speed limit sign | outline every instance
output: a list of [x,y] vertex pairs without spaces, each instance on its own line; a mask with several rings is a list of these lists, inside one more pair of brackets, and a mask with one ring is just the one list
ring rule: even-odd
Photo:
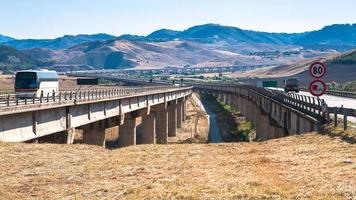
[[322,78],[326,73],[326,65],[320,62],[316,62],[314,63],[310,66],[309,71],[310,74],[313,78],[318,79]]

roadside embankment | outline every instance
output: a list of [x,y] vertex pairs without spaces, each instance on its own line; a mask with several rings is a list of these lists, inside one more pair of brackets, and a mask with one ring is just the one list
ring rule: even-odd
[[78,145],[31,144],[15,143],[0,143],[0,199],[177,199],[356,199],[356,193],[356,145],[345,142],[340,139],[314,133],[297,136],[293,136],[263,142],[216,144],[182,144],[160,145],[139,145],[113,150],[108,150],[98,146]]

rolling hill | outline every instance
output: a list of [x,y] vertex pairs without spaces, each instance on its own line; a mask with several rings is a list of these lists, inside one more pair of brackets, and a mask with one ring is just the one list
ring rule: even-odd
[[17,70],[31,68],[36,68],[40,66],[43,66],[50,63],[45,63],[38,60],[32,58],[28,55],[11,47],[3,45],[0,45],[0,70],[9,71],[13,70]]
[[327,56],[336,50],[341,51],[356,48],[356,24],[341,24],[328,26],[320,30],[310,32],[289,34],[285,33],[272,33],[252,31],[229,26],[224,26],[217,24],[207,24],[192,27],[182,31],[178,31],[166,29],[157,30],[146,36],[131,35],[127,34],[119,37],[105,34],[66,36],[54,39],[32,40],[34,39],[20,40],[6,38],[4,44],[12,47],[27,55],[30,59],[28,65],[32,65],[36,61],[43,63],[67,66],[84,66],[97,69],[108,68],[154,68],[158,67],[196,65],[205,66],[253,65],[258,64],[287,66],[300,60]]
[[[136,67],[137,68],[161,68],[169,66],[184,66],[189,65],[212,66],[252,65],[261,64],[271,65],[284,63],[285,59],[264,59],[260,57],[252,55],[244,55],[225,49],[219,45],[199,43],[200,42],[186,41],[147,42],[123,40],[121,39],[116,39],[112,40],[89,42],[77,45],[64,50],[36,49],[22,51],[34,59],[37,59],[43,62],[54,61],[56,65],[89,66],[96,68],[111,68],[111,69]],[[291,57],[290,60],[300,59],[296,57]]]
[[[191,41],[203,43],[209,43],[230,45],[234,45],[243,43],[248,44],[290,45],[301,46],[314,49],[325,49],[330,48],[340,50],[346,50],[356,48],[356,24],[337,24],[324,27],[323,29],[309,32],[299,33],[271,33],[240,29],[236,27],[219,25],[220,24],[206,24],[192,27],[182,31],[178,31],[166,29],[157,30],[146,36],[140,36],[127,34],[117,37],[121,39],[133,41],[154,42],[162,42],[178,40],[183,41]],[[0,35],[0,42],[4,43],[17,49],[48,48],[56,50],[60,49],[64,49],[86,42],[108,40],[116,38],[115,36],[104,34],[85,35],[85,34],[73,36],[69,35],[54,39],[50,39],[36,40],[32,39],[18,40],[6,37],[2,41]]]
[[12,40],[5,42],[6,45],[13,47],[20,50],[26,49],[41,48],[47,48],[55,50],[61,49],[65,49],[85,42],[107,40],[115,38],[115,36],[110,35],[106,34],[102,34],[86,35],[83,34],[74,36],[70,35],[67,35],[59,38],[53,39],[39,39],[41,40],[34,39]]
[[0,34],[0,43],[8,42],[12,40],[13,40],[15,39],[7,36],[5,36]]

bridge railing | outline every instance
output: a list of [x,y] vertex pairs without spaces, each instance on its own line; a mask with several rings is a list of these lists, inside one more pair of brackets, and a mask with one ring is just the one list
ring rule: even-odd
[[13,94],[5,95],[0,95],[0,107],[6,107],[22,105],[37,104],[55,102],[60,102],[71,101],[75,102],[97,100],[115,98],[145,94],[167,92],[176,91],[180,90],[191,89],[191,87],[164,86],[163,86],[157,86],[153,87],[138,87],[124,88],[106,89],[84,90],[73,90],[48,93],[44,94],[43,92],[38,98],[35,93],[32,97],[24,97],[20,95]]

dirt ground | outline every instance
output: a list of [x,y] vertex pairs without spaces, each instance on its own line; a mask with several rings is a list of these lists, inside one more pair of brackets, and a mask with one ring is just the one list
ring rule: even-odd
[[356,146],[331,137],[312,133],[299,136],[295,136],[258,143],[202,144],[140,145],[114,150],[108,150],[97,146],[79,145],[29,144],[15,143],[0,143],[0,199],[7,199],[356,199]]
[[177,129],[177,136],[175,137],[170,137],[168,140],[169,143],[204,143],[208,141],[209,126],[207,114],[203,111],[196,104],[192,98],[191,98],[187,100],[187,115],[186,120],[182,125],[184,126],[180,129]]

